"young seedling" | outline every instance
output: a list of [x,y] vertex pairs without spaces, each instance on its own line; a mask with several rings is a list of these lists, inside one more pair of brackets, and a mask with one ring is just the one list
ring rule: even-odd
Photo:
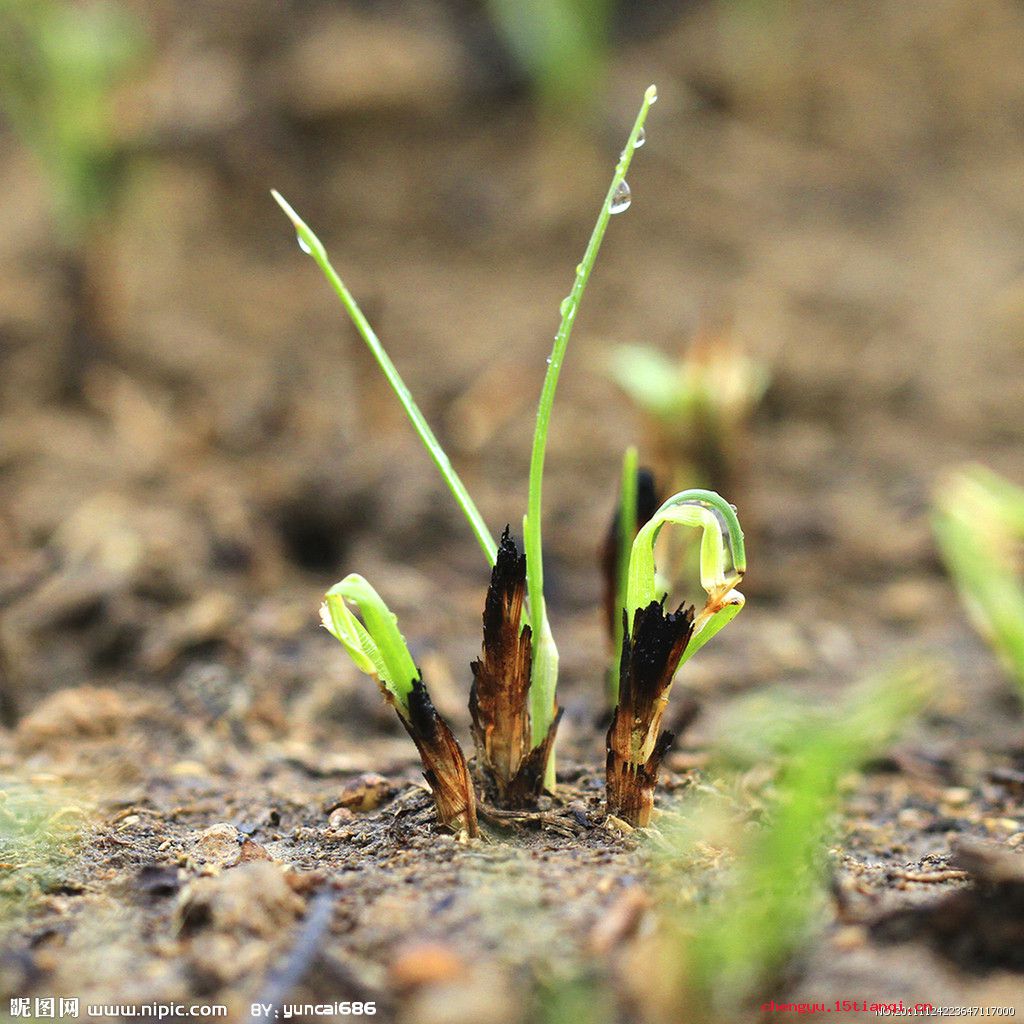
[[[341,642],[358,668],[376,679],[383,695],[395,709],[403,725],[420,753],[425,777],[434,797],[439,819],[445,825],[473,836],[478,834],[474,791],[463,752],[450,728],[436,711],[397,624],[397,620],[374,588],[362,576],[351,574],[327,592],[321,611],[322,622],[329,632]],[[354,604],[362,618],[362,622],[348,606]]]
[[678,361],[649,346],[633,345],[617,347],[611,354],[609,367],[612,378],[646,416],[657,444],[661,469],[676,488],[699,486],[717,489],[732,494],[740,494],[740,467],[745,431],[750,417],[767,388],[768,374],[764,366],[747,356],[729,331],[699,333]]
[[71,315],[62,362],[61,395],[65,398],[78,398],[87,367],[105,354],[106,343],[96,257],[102,253],[105,224],[123,179],[125,167],[114,107],[116,89],[125,82],[142,49],[140,29],[127,10],[111,2],[71,2],[67,0],[5,0],[0,6],[0,25],[5,43],[0,61],[0,107],[19,136],[33,150],[50,184],[64,293]]
[[[644,122],[658,94],[652,85],[646,93],[616,168],[569,295],[560,304],[561,319],[542,387],[531,454],[524,534],[525,560],[506,535],[499,564],[499,548],[458,475],[359,306],[331,264],[323,244],[278,192],[272,194],[293,224],[301,249],[313,258],[329,282],[378,363],[416,431],[466,517],[493,572],[485,617],[484,651],[474,670],[474,737],[486,792],[511,805],[535,799],[541,785],[554,787],[554,740],[559,714],[555,697],[558,671],[558,655],[547,614],[543,582],[542,531],[542,487],[544,463],[554,397],[575,318],[611,216],[629,208],[630,191],[625,179],[635,150],[643,143]],[[402,698],[386,685],[402,715]],[[346,644],[354,658],[362,647]],[[524,572],[526,600],[522,596]],[[537,766],[544,767],[538,781]]]
[[940,552],[974,626],[994,648],[1005,669],[1024,698],[1024,580],[1021,556],[1024,539],[1024,490],[979,465],[952,473],[937,493],[932,522]]
[[[639,531],[633,541],[627,574],[619,678],[619,698],[607,736],[607,812],[637,828],[650,822],[660,764],[674,737],[660,728],[677,669],[731,621],[743,607],[744,597],[735,589],[745,573],[746,563],[742,530],[733,507],[713,491],[690,490],[671,496]],[[700,612],[680,606],[675,612],[665,613],[666,593],[657,578],[654,548],[661,530],[669,524],[701,528],[700,579],[707,598]]]

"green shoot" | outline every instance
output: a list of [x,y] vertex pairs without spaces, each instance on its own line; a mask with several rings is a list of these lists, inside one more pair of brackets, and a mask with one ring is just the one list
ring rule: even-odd
[[554,112],[579,109],[591,103],[606,67],[612,5],[608,0],[533,0],[524,4],[519,0],[488,0],[487,4],[493,21],[505,37],[519,61],[532,78],[537,97],[542,106]]
[[769,376],[765,366],[747,356],[729,331],[705,331],[696,336],[681,358],[671,358],[654,348],[642,345],[623,345],[611,351],[608,366],[610,376],[649,420],[670,480],[675,487],[697,486],[714,488],[732,494],[737,492],[745,426],[768,386]]
[[637,532],[638,472],[638,452],[636,446],[630,446],[624,454],[620,487],[620,502],[617,523],[618,542],[616,550],[617,560],[615,575],[615,612],[612,616],[613,652],[609,675],[609,690],[610,706],[614,708],[618,700],[620,661],[618,654],[622,647],[623,631],[622,619],[618,611],[626,606],[626,595],[631,547]]
[[[528,510],[524,522],[524,540],[526,553],[529,611],[534,637],[530,698],[532,737],[535,746],[543,741],[553,719],[558,670],[558,653],[547,616],[543,583],[542,537],[542,483],[547,440],[553,402],[573,324],[612,213],[625,209],[625,201],[628,194],[625,178],[644,126],[650,106],[657,100],[657,92],[653,85],[646,90],[640,109],[614,172],[613,177],[582,260],[578,266],[572,289],[561,305],[561,320],[549,360],[538,408],[529,472]],[[552,754],[548,768],[549,784],[554,782],[554,759]]]
[[1021,543],[1024,538],[1024,491],[983,467],[971,466],[952,474],[937,494],[932,523],[939,549],[973,624],[994,648],[1004,667],[1024,697],[1024,584],[1020,559]]
[[681,492],[669,498],[637,534],[631,549],[624,606],[631,622],[636,611],[663,597],[655,567],[655,545],[662,528],[669,524],[701,528],[700,569],[701,585],[708,596],[704,609],[695,618],[693,635],[681,659],[681,665],[696,653],[741,611],[744,604],[744,596],[735,589],[747,569],[743,534],[734,508],[715,492],[694,489]]
[[420,439],[466,518],[491,567],[495,564],[497,545],[480,513],[389,356],[354,298],[332,265],[321,241],[282,196],[274,189],[271,194],[292,223],[301,249],[311,256],[337,295],[352,322],[368,347],[402,406]]
[[[463,752],[449,726],[437,712],[397,624],[397,620],[374,588],[362,576],[351,574],[327,592],[321,611],[323,624],[342,644],[358,668],[376,679],[420,753],[424,776],[431,790],[441,823],[471,836],[478,834],[474,791]],[[349,608],[349,603],[356,607],[363,621]]]
[[[359,574],[351,574],[327,591],[321,611],[322,622],[327,630],[341,642],[358,668],[365,673],[376,676],[395,701],[400,713],[408,714],[409,698],[413,682],[420,676],[397,624],[397,619],[374,588]],[[359,620],[349,607],[349,602],[357,607],[364,622]]]
[[49,179],[54,193],[56,221],[70,247],[78,245],[108,209],[116,188],[117,120],[113,102],[116,88],[125,81],[141,49],[140,29],[126,9],[110,2],[75,3],[58,0],[4,0],[0,5],[0,23],[6,43],[0,61],[0,106],[21,138],[34,150]]
[[690,804],[667,844],[670,885],[677,891],[676,862],[692,860],[699,849],[731,847],[735,858],[723,891],[697,906],[672,910],[666,925],[671,940],[663,952],[663,965],[674,978],[669,995],[681,1020],[734,1020],[749,1000],[764,996],[786,963],[806,943],[825,898],[825,847],[834,832],[842,779],[886,747],[925,703],[933,689],[925,666],[891,671],[852,690],[835,714],[803,713],[780,741],[781,767],[770,796],[764,825],[754,830],[736,825],[734,808],[725,810],[721,800]]

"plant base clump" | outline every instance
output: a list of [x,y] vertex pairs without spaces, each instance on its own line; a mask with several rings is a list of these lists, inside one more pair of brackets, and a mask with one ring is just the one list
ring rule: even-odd
[[670,732],[661,732],[661,723],[675,673],[693,633],[694,615],[692,607],[665,614],[663,598],[635,611],[631,630],[624,610],[624,633],[620,666],[619,698],[607,736],[606,782],[608,813],[624,820],[636,828],[649,824],[654,802],[654,792],[661,763],[674,738]]
[[532,662],[532,629],[523,623],[526,588],[526,561],[506,527],[501,539],[486,598],[483,620],[483,642],[481,658],[472,663],[473,680],[469,704],[481,786],[487,798],[501,808],[517,809],[535,806],[543,787],[545,770],[562,712],[558,708],[542,743],[532,746],[529,698]]

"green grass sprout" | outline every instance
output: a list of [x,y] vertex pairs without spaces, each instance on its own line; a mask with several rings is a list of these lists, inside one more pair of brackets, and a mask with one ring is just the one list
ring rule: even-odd
[[[653,812],[655,790],[662,761],[675,738],[661,727],[676,672],[680,666],[737,615],[744,605],[744,597],[735,588],[747,570],[743,534],[734,508],[715,492],[690,489],[670,497],[637,533],[631,548],[622,616],[618,698],[607,734],[606,782],[608,814],[634,827],[648,826]],[[700,581],[708,597],[699,615],[681,605],[675,612],[665,610],[667,595],[658,577],[655,562],[655,547],[660,531],[669,524],[701,528]]]
[[936,494],[932,525],[940,552],[972,623],[995,650],[1003,666],[1024,699],[1024,566],[1022,562],[1022,543],[1024,539],[1024,490],[982,466],[967,466],[949,475]]
[[[394,698],[400,708],[408,713],[408,699],[414,679],[418,678],[419,673],[397,624],[397,619],[374,588],[359,574],[351,574],[327,591],[321,613],[324,626],[343,645],[358,668],[368,674],[375,675]],[[349,606],[350,602],[356,606],[364,619],[361,623]]]
[[[358,668],[376,679],[383,694],[394,707],[404,727],[420,753],[425,777],[433,795],[440,821],[445,825],[473,836],[478,834],[475,793],[464,754],[449,726],[437,712],[397,624],[397,619],[374,588],[359,574],[351,574],[327,592],[321,610],[321,619],[326,629],[340,641]],[[362,620],[349,608],[355,606]]]
[[638,532],[633,543],[629,563],[625,607],[630,618],[641,608],[663,597],[655,564],[655,545],[663,526],[670,524],[701,528],[700,567],[701,585],[707,595],[705,606],[695,617],[694,634],[683,655],[680,665],[694,655],[742,610],[745,602],[742,594],[735,589],[747,569],[743,532],[733,506],[715,492],[691,489],[672,496]]
[[354,298],[330,262],[323,244],[279,192],[272,190],[271,194],[293,224],[299,244],[303,251],[312,257],[334,290],[357,330],[369,349],[399,401],[423,444],[466,518],[490,566],[494,565],[498,546],[479,511],[375,332]]
[[621,345],[611,351],[607,370],[614,381],[647,418],[671,484],[676,488],[706,487],[737,495],[747,422],[769,386],[769,373],[763,364],[746,355],[729,330],[700,331],[680,358],[673,358],[648,345]]
[[110,219],[130,168],[129,152],[117,106],[118,95],[141,63],[145,40],[140,24],[126,5],[102,0],[0,0],[0,109],[18,137],[34,155],[47,184],[56,249],[54,259],[67,312],[59,384],[60,397],[78,402],[84,394],[86,373],[94,363],[113,360],[105,300],[106,268],[103,264]]
[[492,20],[504,36],[524,70],[530,75],[538,101],[545,110],[557,112],[591,107],[606,69],[613,6],[610,0],[497,0],[487,0],[487,6]]
[[[657,99],[657,89],[652,85],[646,91],[639,111],[617,165],[582,260],[578,265],[572,289],[560,305],[561,320],[555,339],[540,397],[530,463],[527,513],[524,522],[524,540],[526,553],[529,613],[534,632],[534,654],[531,679],[530,703],[534,745],[542,741],[553,719],[558,672],[558,653],[547,616],[543,579],[542,536],[542,487],[544,464],[553,402],[573,325],[611,216],[624,209],[629,195],[626,175],[642,134],[650,107]],[[554,756],[552,752],[548,770],[549,785],[554,783]]]
[[118,152],[115,92],[135,66],[142,48],[141,30],[126,8],[111,2],[70,3],[63,0],[1,0],[0,21],[6,44],[0,60],[0,108],[43,165],[54,193],[57,226],[69,244],[76,245],[108,211],[116,184],[115,166]]

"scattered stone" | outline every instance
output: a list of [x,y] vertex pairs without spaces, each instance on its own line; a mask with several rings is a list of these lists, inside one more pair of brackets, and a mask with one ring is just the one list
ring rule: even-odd
[[591,931],[589,943],[591,950],[599,956],[606,956],[611,953],[619,946],[636,935],[651,904],[648,896],[639,885],[631,885],[624,890],[603,917],[599,919]]
[[954,864],[959,871],[949,873],[961,878],[964,871],[974,882],[925,905],[901,909],[882,915],[869,927],[872,938],[885,944],[922,940],[963,969],[979,972],[1000,969],[1024,971],[1024,856],[995,844],[962,839],[955,847]]
[[242,844],[238,852],[236,863],[241,864],[254,861],[270,861],[274,859],[265,847],[250,839],[246,839]]
[[395,793],[395,786],[387,779],[377,773],[365,773],[344,784],[338,799],[328,806],[327,810],[332,811],[343,807],[355,813],[365,813],[376,809],[389,799]]
[[143,896],[154,900],[168,897],[177,894],[181,887],[181,875],[178,868],[170,865],[154,864],[148,864],[139,869],[135,882],[136,890]]
[[390,965],[389,978],[397,990],[406,992],[426,986],[451,982],[463,976],[466,971],[466,962],[450,947],[440,943],[419,943],[400,950]]
[[239,832],[235,826],[227,823],[217,823],[200,832],[194,841],[193,848],[194,855],[206,864],[224,867],[237,862],[240,854]]
[[328,818],[328,826],[332,829],[336,829],[349,822],[355,820],[355,814],[347,807],[336,807],[330,814]]
[[184,937],[208,930],[233,935],[243,934],[269,938],[292,926],[304,910],[304,900],[292,890],[281,867],[267,861],[255,861],[217,875],[197,878],[188,884],[181,892],[176,913],[177,930]]

